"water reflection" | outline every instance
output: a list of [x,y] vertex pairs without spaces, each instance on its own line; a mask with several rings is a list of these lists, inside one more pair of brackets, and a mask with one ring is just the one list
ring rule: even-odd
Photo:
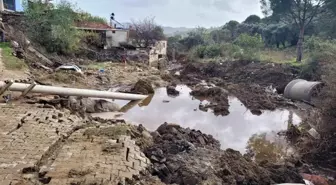
[[[139,106],[137,105],[125,112],[122,118],[136,123],[140,123],[150,130],[155,130],[160,125],[165,122],[176,123],[184,127],[188,127],[199,130],[205,133],[212,135],[220,141],[223,149],[228,148],[232,148],[245,153],[246,146],[249,140],[252,145],[255,149],[260,139],[256,140],[255,138],[251,140],[250,137],[256,134],[266,133],[279,131],[287,128],[287,123],[289,112],[288,110],[266,111],[260,116],[253,115],[248,109],[246,109],[238,99],[234,97],[229,97],[230,107],[230,114],[224,117],[220,116],[216,116],[210,112],[205,112],[198,110],[199,104],[204,102],[193,98],[189,95],[190,89],[185,86],[178,86],[177,89],[181,92],[179,96],[174,98],[168,97],[165,88],[160,88],[156,90],[155,95],[148,99]],[[300,118],[294,114],[293,117],[293,123],[300,123]],[[116,100],[121,106],[126,104],[128,102]]]
[[292,150],[287,144],[284,138],[280,137],[277,137],[275,132],[271,132],[273,133],[267,133],[255,134],[251,136],[247,144],[247,154],[248,154],[253,157],[255,161],[260,162],[266,159],[270,162],[276,162],[280,161],[283,157],[283,156],[287,156]]

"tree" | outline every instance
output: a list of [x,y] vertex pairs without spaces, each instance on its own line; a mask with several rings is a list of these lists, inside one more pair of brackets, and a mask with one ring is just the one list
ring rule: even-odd
[[25,16],[27,27],[28,34],[31,39],[45,47],[49,52],[54,52],[62,54],[68,54],[77,51],[79,48],[81,37],[80,32],[73,28],[74,24],[74,20],[77,19],[77,13],[74,13],[73,6],[70,2],[66,1],[62,1],[55,6],[57,7],[50,6],[38,1],[30,4],[25,11]]
[[296,61],[301,62],[303,54],[303,43],[305,31],[306,28],[312,21],[321,11],[323,6],[324,6],[325,0],[260,0],[263,12],[267,15],[272,11],[272,15],[282,17],[282,21],[286,21],[288,23],[295,23],[299,28],[299,37],[297,45],[297,57]]
[[200,32],[196,30],[197,31],[193,31],[189,32],[187,37],[185,37],[178,42],[180,43],[186,47],[187,49],[188,50],[189,50],[194,47],[200,45],[204,44],[205,43],[204,39],[202,35],[202,33],[200,33]]
[[248,16],[244,22],[244,23],[249,24],[257,24],[261,22],[261,18],[259,16],[255,15],[252,15]]
[[132,25],[133,29],[130,32],[130,38],[132,38],[134,42],[138,47],[142,47],[146,48],[155,44],[157,41],[165,39],[164,33],[163,32],[163,28],[155,23],[154,17],[150,17],[152,18],[145,18],[144,20],[134,21],[133,20]]
[[231,38],[233,41],[236,35],[236,30],[239,24],[239,22],[232,20],[230,21],[224,25],[223,29],[226,29],[230,31],[231,35]]

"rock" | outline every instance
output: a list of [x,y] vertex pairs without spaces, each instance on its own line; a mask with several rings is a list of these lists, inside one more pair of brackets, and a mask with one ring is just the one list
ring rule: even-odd
[[108,112],[112,112],[119,111],[120,109],[120,107],[116,104],[103,99],[82,98],[74,97],[69,97],[69,102],[71,110],[76,111],[82,110],[88,113],[93,113]]
[[116,103],[108,101],[101,99],[100,100],[96,100],[96,111],[107,112],[112,112],[119,111],[120,109],[119,105],[116,104]]
[[154,89],[151,84],[150,82],[143,80],[139,80],[134,86],[131,90],[132,93],[145,94],[145,95],[152,94],[154,93]]
[[256,115],[260,116],[262,113],[262,111],[257,109],[253,109],[249,111],[254,115]]
[[144,130],[143,132],[142,130],[142,136],[147,139],[151,139],[152,137],[152,136],[148,131]]
[[173,96],[177,96],[181,93],[177,90],[176,91],[176,86],[172,85],[168,86],[167,85],[166,90],[168,95]]

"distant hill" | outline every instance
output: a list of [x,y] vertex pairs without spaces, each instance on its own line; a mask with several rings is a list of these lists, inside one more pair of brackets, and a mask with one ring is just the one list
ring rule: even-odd
[[163,27],[164,33],[165,35],[170,36],[176,35],[179,34],[183,34],[181,35],[185,34],[190,31],[194,29],[193,28],[179,27],[169,27],[165,26]]
[[[194,29],[194,28],[179,27],[175,27],[163,26],[164,34],[167,36],[173,36],[179,34],[183,35]],[[131,23],[123,23],[121,24],[125,27],[128,27],[132,25]]]

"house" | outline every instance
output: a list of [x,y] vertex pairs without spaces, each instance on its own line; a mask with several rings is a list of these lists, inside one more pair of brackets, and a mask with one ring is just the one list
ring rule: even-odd
[[102,40],[105,49],[109,49],[115,47],[120,47],[121,42],[122,43],[127,43],[129,40],[129,33],[127,29],[122,29],[114,28],[108,25],[108,24],[93,22],[76,22],[75,28],[82,30],[91,31],[95,32],[100,33]]
[[165,40],[159,40],[161,41],[157,41],[151,48],[149,52],[149,64],[151,65],[156,62],[159,62],[160,59],[165,59],[167,54],[167,41]]
[[[31,0],[0,0],[0,11],[4,11],[19,12],[23,12],[24,10],[24,6],[27,2],[31,2]],[[53,0],[39,0],[46,4],[51,2]]]

